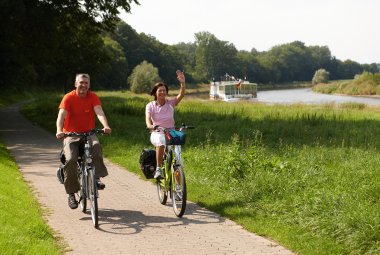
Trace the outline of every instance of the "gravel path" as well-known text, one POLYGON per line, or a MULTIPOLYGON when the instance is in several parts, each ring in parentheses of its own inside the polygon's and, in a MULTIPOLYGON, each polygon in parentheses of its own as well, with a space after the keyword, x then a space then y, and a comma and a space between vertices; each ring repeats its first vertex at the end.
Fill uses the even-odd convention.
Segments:
POLYGON ((158 200, 155 186, 119 166, 106 161, 110 176, 103 178, 107 189, 100 191, 99 208, 99 231, 93 227, 90 212, 82 213, 80 209, 72 210, 67 206, 67 196, 62 185, 57 181, 56 170, 59 163, 58 157, 62 142, 56 140, 54 136, 31 123, 19 114, 17 105, 0 109, 0 135, 16 160, 17 164, 25 179, 35 191, 36 196, 41 205, 47 209, 46 221, 67 244, 66 254, 200 254, 294 254, 288 250, 269 240, 246 231, 233 222, 203 208, 189 201, 184 217, 180 219, 175 216, 170 203, 166 206, 162 206, 158 200))

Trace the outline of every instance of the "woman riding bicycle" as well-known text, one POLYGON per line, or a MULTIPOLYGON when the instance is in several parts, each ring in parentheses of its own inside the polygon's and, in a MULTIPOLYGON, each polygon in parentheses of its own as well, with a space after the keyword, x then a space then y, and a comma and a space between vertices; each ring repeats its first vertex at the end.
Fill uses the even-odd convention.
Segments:
POLYGON ((166 143, 165 140, 165 134, 161 131, 156 131, 155 128, 157 126, 164 128, 175 128, 174 113, 174 107, 178 105, 184 96, 185 94, 185 74, 181 71, 177 70, 176 72, 178 81, 180 82, 180 92, 175 98, 169 99, 165 98, 168 94, 169 89, 167 85, 161 82, 155 84, 150 94, 154 97, 154 101, 149 102, 146 106, 145 116, 146 124, 148 129, 152 130, 150 138, 151 143, 156 147, 156 159, 157 165, 154 177, 157 179, 162 178, 162 171, 161 169, 163 160, 163 156, 166 143))

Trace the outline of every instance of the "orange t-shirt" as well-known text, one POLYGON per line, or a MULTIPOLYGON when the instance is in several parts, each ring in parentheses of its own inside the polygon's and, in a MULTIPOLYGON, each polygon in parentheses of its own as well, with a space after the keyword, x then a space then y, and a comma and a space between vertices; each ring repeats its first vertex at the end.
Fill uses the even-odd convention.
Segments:
POLYGON ((85 98, 82 98, 77 95, 75 90, 66 94, 63 98, 59 106, 60 109, 65 109, 67 112, 64 123, 63 132, 87 132, 95 128, 95 116, 94 107, 101 104, 100 100, 96 94, 90 91, 89 90, 85 98))

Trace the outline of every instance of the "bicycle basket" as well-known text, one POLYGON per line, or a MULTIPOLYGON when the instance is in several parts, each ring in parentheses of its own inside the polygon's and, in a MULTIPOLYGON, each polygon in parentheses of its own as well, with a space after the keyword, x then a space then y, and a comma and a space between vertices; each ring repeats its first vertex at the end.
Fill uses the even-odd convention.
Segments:
POLYGON ((156 167, 156 151, 151 149, 143 149, 141 153, 139 161, 140 165, 140 168, 144 175, 147 179, 151 179, 155 176, 154 175, 156 167))
POLYGON ((168 145, 181 145, 185 144, 186 136, 186 135, 184 132, 175 130, 173 129, 171 129, 167 131, 165 135, 166 143, 168 145))

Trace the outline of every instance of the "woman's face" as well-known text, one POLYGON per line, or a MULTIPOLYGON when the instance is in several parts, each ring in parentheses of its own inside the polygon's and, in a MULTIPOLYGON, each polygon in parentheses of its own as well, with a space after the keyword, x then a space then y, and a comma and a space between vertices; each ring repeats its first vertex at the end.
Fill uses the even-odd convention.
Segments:
POLYGON ((165 86, 159 86, 156 92, 156 95, 157 99, 165 99, 167 93, 166 88, 165 86))

